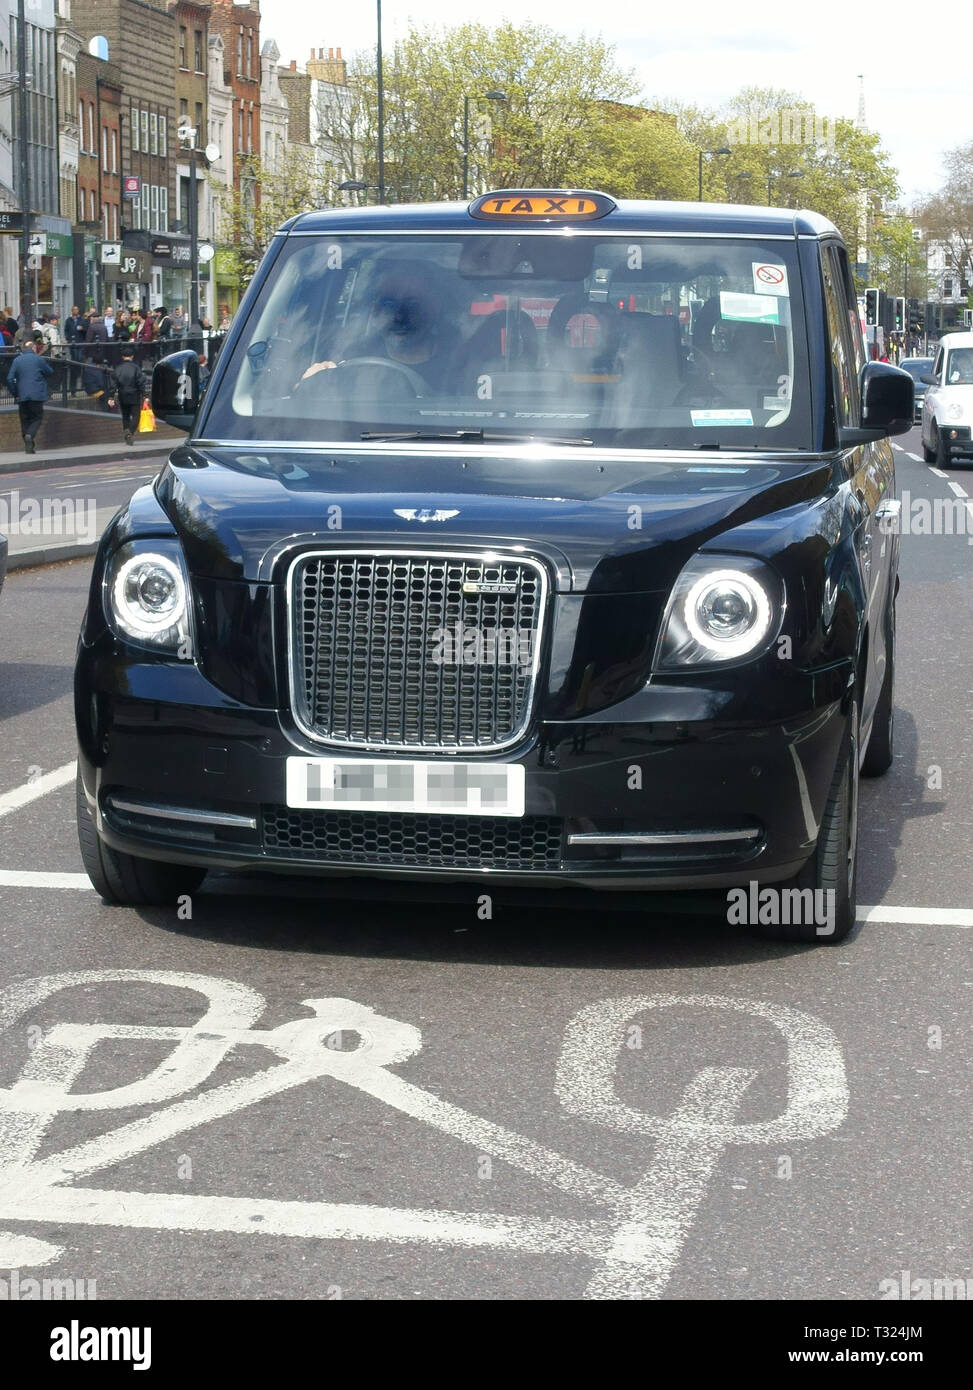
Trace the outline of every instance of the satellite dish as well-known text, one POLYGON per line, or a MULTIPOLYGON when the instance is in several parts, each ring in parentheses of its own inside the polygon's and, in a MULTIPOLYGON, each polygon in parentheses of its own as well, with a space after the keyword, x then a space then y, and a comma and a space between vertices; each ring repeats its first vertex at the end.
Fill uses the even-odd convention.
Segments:
POLYGON ((222 153, 218 144, 210 142, 205 148, 205 156, 208 162, 212 164, 219 161, 222 153))
POLYGON ((88 50, 89 54, 103 61, 108 61, 109 57, 109 44, 107 38, 103 35, 95 35, 90 40, 88 44, 88 50))

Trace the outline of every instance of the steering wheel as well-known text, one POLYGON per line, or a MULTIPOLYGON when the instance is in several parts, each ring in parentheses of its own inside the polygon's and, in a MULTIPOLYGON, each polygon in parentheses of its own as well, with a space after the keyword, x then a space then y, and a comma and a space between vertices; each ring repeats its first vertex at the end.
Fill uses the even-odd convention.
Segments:
MULTIPOLYGON (((420 374, 407 365, 387 358, 376 356, 361 356, 343 360, 337 364, 335 370, 350 367, 376 367, 396 371, 406 379, 411 387, 414 395, 421 396, 427 391, 427 384, 420 374)), ((323 375, 322 372, 314 375, 323 375)))

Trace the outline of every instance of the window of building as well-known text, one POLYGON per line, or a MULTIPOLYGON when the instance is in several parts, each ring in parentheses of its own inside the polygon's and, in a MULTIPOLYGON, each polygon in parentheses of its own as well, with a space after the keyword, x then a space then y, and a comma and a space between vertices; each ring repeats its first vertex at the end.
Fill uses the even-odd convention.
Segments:
POLYGON ((107 172, 109 168, 109 147, 108 126, 102 126, 102 164, 103 170, 107 172))
POLYGON ((187 69, 187 30, 186 26, 180 26, 179 31, 179 66, 183 69, 187 69))
POLYGON ((204 47, 203 42, 203 31, 198 29, 194 31, 194 68, 197 73, 205 72, 203 58, 204 47))
POLYGON ((89 192, 89 215, 88 220, 93 223, 97 221, 96 198, 95 192, 92 188, 89 192))
POLYGON ((110 209, 108 204, 104 203, 102 209, 102 222, 103 236, 105 240, 110 240, 110 209))
POLYGON ((111 134, 111 173, 118 174, 118 133, 116 129, 112 127, 111 134))
POLYGON ((195 109, 194 120, 197 133, 197 145, 202 145, 202 139, 204 127, 204 117, 203 104, 200 102, 195 102, 195 109))
POLYGON ((149 153, 149 113, 147 109, 143 109, 140 114, 141 122, 141 150, 145 153, 149 153))
POLYGON ((93 102, 89 102, 88 107, 88 136, 87 149, 89 153, 97 154, 97 145, 95 137, 95 107, 93 102))
POLYGON ((254 147, 253 142, 253 112, 251 109, 248 113, 248 141, 247 145, 248 151, 252 151, 254 147))
POLYGON ((237 66, 236 70, 238 76, 242 75, 243 69, 243 34, 241 28, 237 36, 237 66))
POLYGON ((158 118, 159 134, 159 152, 161 157, 165 158, 167 155, 167 115, 160 113, 158 118))
POLYGON ((154 155, 158 154, 158 118, 157 113, 153 111, 149 116, 150 146, 150 152, 154 155))
POLYGON ((159 188, 159 230, 165 232, 169 230, 168 217, 168 186, 163 186, 159 188))
POLYGON ((84 103, 83 100, 78 102, 79 126, 79 141, 82 152, 86 150, 85 139, 85 124, 84 103))
POLYGON ((137 153, 140 149, 139 132, 139 112, 137 108, 132 107, 130 112, 131 124, 131 148, 133 153, 137 153))
POLYGON ((180 124, 188 117, 188 102, 186 98, 180 98, 179 107, 180 124))

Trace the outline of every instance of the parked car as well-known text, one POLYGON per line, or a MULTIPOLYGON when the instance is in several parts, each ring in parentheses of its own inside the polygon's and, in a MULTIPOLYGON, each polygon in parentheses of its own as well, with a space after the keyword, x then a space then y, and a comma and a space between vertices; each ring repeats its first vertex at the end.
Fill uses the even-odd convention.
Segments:
POLYGON ((933 357, 915 356, 901 358, 898 365, 912 376, 914 383, 915 402, 914 423, 921 423, 923 401, 927 387, 926 377, 931 374, 934 362, 933 357))
POLYGON ((927 388, 922 404, 921 429, 923 452, 926 461, 946 469, 957 458, 973 456, 973 333, 958 332, 944 335, 938 346, 932 369, 925 379, 927 388))
POLYGON ((614 200, 596 192, 518 190, 486 195, 468 205, 370 207, 305 213, 281 229, 243 301, 201 405, 196 354, 170 353, 154 371, 153 411, 190 437, 109 526, 96 558, 76 669, 79 835, 85 867, 103 899, 119 903, 172 902, 218 869, 333 876, 466 882, 473 897, 501 884, 608 890, 711 889, 759 908, 736 918, 755 931, 794 940, 839 941, 855 923, 858 775, 885 772, 892 759, 897 554, 894 456, 887 437, 911 428, 914 386, 906 371, 864 359, 849 257, 834 225, 811 212, 614 200))

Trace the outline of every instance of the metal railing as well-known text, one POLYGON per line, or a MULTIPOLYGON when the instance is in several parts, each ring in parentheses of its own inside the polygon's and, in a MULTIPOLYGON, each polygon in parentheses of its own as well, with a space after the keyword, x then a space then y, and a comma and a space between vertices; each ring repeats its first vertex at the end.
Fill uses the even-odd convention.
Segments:
MULTIPOLYGON (((126 344, 118 341, 57 345, 43 354, 53 367, 53 375, 47 378, 48 405, 95 410, 108 409, 107 402, 112 386, 112 371, 121 361, 123 347, 134 347, 135 360, 148 378, 160 357, 185 349, 192 349, 206 358, 208 367, 212 370, 225 337, 225 333, 205 331, 199 334, 126 344)), ((13 407, 17 402, 7 385, 8 372, 19 351, 13 348, 5 348, 0 353, 0 409, 13 407)))

